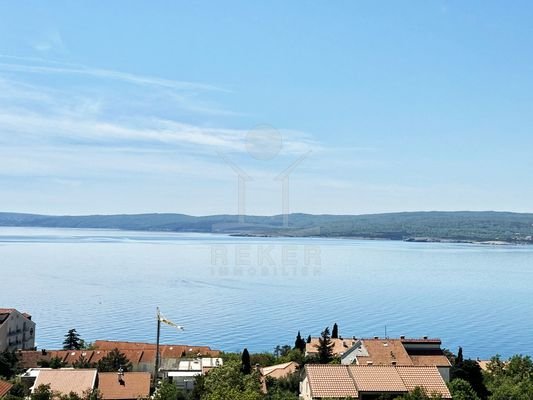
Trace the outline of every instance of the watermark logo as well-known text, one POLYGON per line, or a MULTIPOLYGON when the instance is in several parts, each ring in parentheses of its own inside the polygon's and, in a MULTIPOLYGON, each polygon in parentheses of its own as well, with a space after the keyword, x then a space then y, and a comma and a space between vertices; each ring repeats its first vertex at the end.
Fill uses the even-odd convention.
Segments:
MULTIPOLYGON (((316 275, 320 273, 321 259, 319 246, 285 244, 281 243, 267 246, 231 245, 219 245, 211 247, 211 262, 212 272, 219 275, 288 276, 299 276, 316 275)), ((265 225, 247 221, 247 197, 248 183, 255 180, 254 176, 248 173, 244 167, 235 162, 227 155, 222 153, 218 154, 221 159, 234 173, 237 181, 237 220, 233 223, 224 223, 212 225, 212 232, 267 236, 318 236, 320 232, 319 228, 313 229, 301 229, 290 225, 290 178, 293 173, 312 152, 308 152, 299 155, 283 169, 273 174, 272 179, 279 184, 281 221, 265 225)), ((284 145, 284 140, 282 134, 272 126, 264 124, 257 126, 246 134, 244 145, 247 153, 254 161, 269 162, 279 157, 284 145)))

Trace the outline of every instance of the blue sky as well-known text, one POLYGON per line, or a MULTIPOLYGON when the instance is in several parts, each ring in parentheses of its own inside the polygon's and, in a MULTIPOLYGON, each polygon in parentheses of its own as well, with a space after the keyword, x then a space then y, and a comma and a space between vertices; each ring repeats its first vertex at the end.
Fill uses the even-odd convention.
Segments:
POLYGON ((412 210, 504 210, 533 212, 532 162, 533 134, 533 6, 528 2, 395 1, 385 2, 340 1, 140 2, 18 2, 0 1, 0 210, 56 214, 176 212, 198 215, 237 212, 237 177, 230 163, 252 178, 246 185, 246 212, 252 214, 281 214, 281 183, 273 178, 300 159, 290 176, 290 210, 294 212, 353 214, 412 210), (250 150, 250 143, 258 148, 272 158, 263 159, 250 150), (266 131, 268 142, 255 140, 266 131))

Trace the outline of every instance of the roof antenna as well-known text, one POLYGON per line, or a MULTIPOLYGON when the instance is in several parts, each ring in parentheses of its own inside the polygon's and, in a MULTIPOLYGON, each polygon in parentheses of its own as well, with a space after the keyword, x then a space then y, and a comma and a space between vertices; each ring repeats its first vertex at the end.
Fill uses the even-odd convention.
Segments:
POLYGON ((387 332, 387 327, 385 324, 385 338, 388 339, 387 332))

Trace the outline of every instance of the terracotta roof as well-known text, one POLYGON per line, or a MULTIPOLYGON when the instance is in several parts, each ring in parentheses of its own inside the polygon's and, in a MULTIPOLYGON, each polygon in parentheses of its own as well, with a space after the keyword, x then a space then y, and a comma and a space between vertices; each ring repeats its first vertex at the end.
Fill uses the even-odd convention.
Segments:
POLYGON ((451 395, 436 366, 428 367, 406 367, 398 366, 396 369, 409 391, 411 391, 417 387, 421 387, 430 395, 434 393, 440 395, 444 398, 451 398, 451 395))
POLYGON ((313 365, 307 364, 305 369, 312 397, 322 398, 329 397, 358 397, 360 393, 404 393, 412 390, 416 387, 420 387, 429 394, 436 393, 447 399, 451 399, 450 393, 436 366, 424 367, 400 366, 326 365, 313 365))
MULTIPOLYGON (((180 358, 185 352, 185 355, 189 355, 193 354, 195 356, 199 354, 206 356, 217 357, 221 352, 217 350, 213 350, 207 346, 174 345, 163 344, 165 345, 160 345, 161 358, 180 358)), ((155 355, 156 344, 150 343, 119 341, 98 340, 94 342, 94 347, 99 350, 112 350, 116 348, 122 351, 125 350, 153 350, 155 355)))
MULTIPOLYGON (((51 351, 23 351, 19 352, 20 364, 22 368, 35 368, 39 367, 39 361, 49 361, 53 358, 58 357, 68 366, 72 366, 73 363, 79 360, 82 356, 91 363, 96 363, 109 354, 110 350, 55 350, 51 351)), ((119 349, 121 353, 123 353, 134 366, 140 363, 153 363, 155 360, 155 350, 127 350, 119 349)))
POLYGON ((434 355, 427 354, 423 355, 409 355, 412 361, 414 366, 428 366, 447 367, 451 367, 451 364, 447 357, 443 354, 439 355, 434 355))
POLYGON ((287 376, 296 372, 299 367, 298 363, 293 361, 285 363, 266 367, 261 368, 261 374, 266 377, 267 376, 277 379, 283 378, 287 376))
POLYGON ((368 352, 368 356, 358 356, 357 359, 359 365, 365 365, 369 362, 372 362, 372 365, 392 365, 393 361, 398 365, 413 365, 413 361, 412 361, 400 340, 396 339, 363 339, 362 341, 363 345, 368 352))
POLYGON ((329 398, 358 397, 358 392, 353 378, 351 375, 347 366, 339 365, 331 365, 307 364, 305 368, 312 397, 323 398, 329 398))
MULTIPOLYGON (((333 355, 338 357, 342 355, 354 345, 358 341, 351 338, 347 339, 342 339, 331 339, 333 346, 333 355)), ((306 354, 318 354, 319 338, 312 338, 310 343, 306 343, 306 354)))
POLYGON ((123 400, 143 398, 147 398, 150 393, 150 373, 146 372, 130 372, 123 375, 121 384, 117 373, 98 373, 98 388, 101 393, 104 400, 123 400))
POLYGON ((478 360, 477 362, 480 367, 483 371, 487 371, 489 362, 490 364, 490 360, 478 360))
POLYGON ((0 398, 8 394, 11 389, 13 385, 11 383, 1 380, 0 381, 0 398))
POLYGON ((67 394, 73 392, 81 396, 86 391, 94 388, 97 373, 96 369, 42 369, 39 373, 34 384, 34 389, 41 385, 45 385, 49 384, 52 391, 67 394))

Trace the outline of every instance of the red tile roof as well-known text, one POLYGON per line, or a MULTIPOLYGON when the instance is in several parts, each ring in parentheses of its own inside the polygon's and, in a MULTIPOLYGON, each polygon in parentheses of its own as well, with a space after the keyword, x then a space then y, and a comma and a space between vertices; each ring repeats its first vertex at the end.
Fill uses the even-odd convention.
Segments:
POLYGON ((325 398, 331 398, 358 397, 358 392, 353 378, 351 375, 347 366, 339 365, 319 365, 307 364, 305 368, 312 397, 325 398))
POLYGON ((451 399, 450 393, 436 366, 425 367, 405 366, 390 366, 334 365, 313 365, 309 364, 305 366, 306 376, 311 392, 312 397, 321 398, 334 397, 338 398, 347 397, 359 397, 359 393, 404 393, 412 390, 416 387, 420 387, 429 394, 437 394, 447 399, 451 399))
POLYGON ((8 394, 11 389, 13 385, 11 383, 1 380, 0 381, 0 398, 8 394))
POLYGON ((119 377, 117 373, 98 373, 98 388, 104 400, 133 400, 141 398, 148 398, 150 391, 150 383, 151 375, 147 372, 126 372, 122 378, 122 382, 119 381, 119 377))
MULTIPOLYGON (((352 347, 352 346, 358 341, 350 338, 346 339, 342 339, 338 338, 339 339, 330 339, 333 345, 332 350, 334 356, 340 356, 352 347)), ((310 355, 314 355, 318 354, 319 338, 315 337, 316 338, 312 338, 310 343, 306 343, 306 353, 310 355)))
MULTIPOLYGON (((184 354, 188 356, 192 355, 196 356, 200 354, 205 356, 216 357, 220 356, 220 351, 214 350, 207 346, 174 345, 169 345, 165 344, 160 346, 161 358, 180 358, 184 354)), ((117 348, 121 351, 126 350, 153 350, 155 355, 156 344, 151 343, 133 342, 96 340, 94 344, 95 349, 102 350, 112 350, 117 348)))
POLYGON ((276 379, 284 378, 291 374, 295 373, 299 367, 298 363, 293 361, 284 363, 261 368, 261 372, 262 376, 269 376, 276 379))
POLYGON ((368 353, 368 356, 357 356, 358 365, 366 365, 370 362, 374 365, 392 365, 394 361, 398 365, 413 365, 413 361, 412 361, 400 340, 394 339, 365 339, 361 341, 368 353))
POLYGON ((406 367, 398 366, 396 369, 403 381, 409 391, 411 391, 417 387, 424 389, 428 395, 435 394, 440 395, 445 398, 451 398, 451 395, 441 375, 436 367, 406 367))
POLYGON ((49 384, 52 391, 64 394, 68 394, 72 392, 82 396, 85 391, 93 389, 96 381, 96 369, 44 369, 39 372, 33 387, 36 388, 40 386, 49 384))

